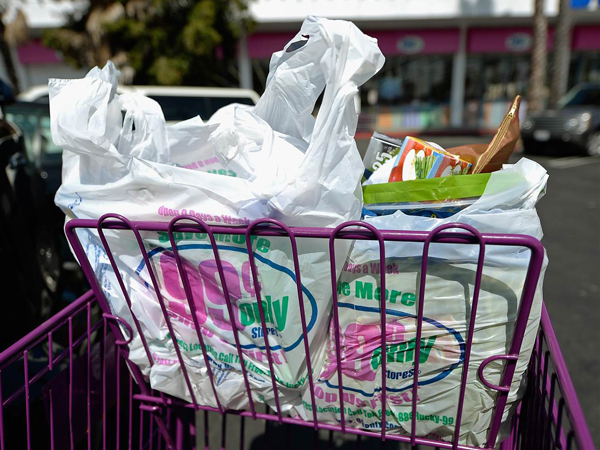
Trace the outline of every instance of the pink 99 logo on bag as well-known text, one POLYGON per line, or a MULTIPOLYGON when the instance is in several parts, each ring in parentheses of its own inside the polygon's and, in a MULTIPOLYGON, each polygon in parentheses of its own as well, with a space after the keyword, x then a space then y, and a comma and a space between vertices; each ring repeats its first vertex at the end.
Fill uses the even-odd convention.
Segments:
MULTIPOLYGON (((365 382, 373 382, 384 376, 389 380, 398 380, 395 386, 388 386, 388 391, 399 392, 412 387, 412 382, 402 383, 403 380, 413 380, 416 355, 415 320, 414 315, 388 308, 386 314, 399 317, 386 323, 386 347, 383 353, 381 343, 381 325, 377 323, 350 323, 340 332, 340 369, 343 375, 355 380, 365 382), (386 360, 386 374, 379 374, 384 356, 386 360)), ((419 370, 419 385, 429 384, 444 378, 464 361, 465 346, 463 337, 457 331, 429 318, 423 317, 423 332, 420 344, 419 359, 420 369, 428 363, 434 365, 436 369, 432 371, 432 375, 421 375, 422 369, 419 370)), ((320 380, 327 380, 329 387, 336 387, 337 379, 337 365, 334 342, 330 340, 326 365, 320 376, 320 380)), ((359 310, 364 309, 374 313, 376 308, 365 308, 355 304, 352 309, 359 310)))
MULTIPOLYGON (((249 344, 241 348, 264 348, 263 332, 259 308, 250 266, 245 249, 229 246, 219 246, 223 276, 228 291, 233 317, 231 321, 216 260, 212 258, 203 259, 197 265, 182 257, 183 265, 189 284, 196 316, 196 321, 204 333, 212 334, 211 329, 215 331, 233 332, 232 321, 239 331, 244 331, 251 339, 258 339, 261 345, 249 344), (246 261, 243 257, 227 258, 229 251, 246 254, 246 261)), ((260 254, 255 253, 255 261, 263 263, 261 271, 269 269, 269 279, 274 282, 282 276, 284 282, 279 281, 274 284, 284 287, 276 293, 267 292, 261 287, 261 300, 267 334, 282 338, 282 333, 289 333, 298 328, 291 328, 287 317, 298 317, 299 312, 295 274, 290 269, 270 261, 260 254)), ((188 328, 195 328, 194 319, 173 252, 158 247, 147 255, 157 262, 154 266, 157 273, 162 295, 170 317, 188 328)), ((306 287, 301 287, 306 300, 305 307, 307 322, 307 332, 311 330, 317 319, 317 305, 313 296, 306 287)), ((291 344, 286 346, 272 346, 273 351, 282 348, 286 351, 294 349, 303 339, 302 329, 299 328, 297 337, 286 334, 286 342, 290 342, 290 338, 295 338, 291 344)), ((204 249, 212 251, 209 244, 179 245, 179 251, 204 249)), ((142 260, 136 271, 140 275, 145 266, 142 260)))

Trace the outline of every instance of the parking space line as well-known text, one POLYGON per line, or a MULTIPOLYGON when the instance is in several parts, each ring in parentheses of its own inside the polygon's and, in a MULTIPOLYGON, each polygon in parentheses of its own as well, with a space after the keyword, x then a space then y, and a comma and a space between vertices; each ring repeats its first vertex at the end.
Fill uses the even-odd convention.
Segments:
POLYGON ((600 157, 591 156, 585 157, 573 156, 575 157, 568 157, 556 159, 547 162, 547 166, 551 168, 563 169, 576 167, 591 164, 600 163, 600 157))

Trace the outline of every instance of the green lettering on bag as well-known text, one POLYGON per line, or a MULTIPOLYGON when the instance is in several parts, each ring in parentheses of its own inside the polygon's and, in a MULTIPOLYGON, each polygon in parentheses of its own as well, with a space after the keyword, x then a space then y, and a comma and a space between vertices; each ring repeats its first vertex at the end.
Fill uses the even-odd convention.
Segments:
POLYGON ((371 300, 373 297, 373 284, 371 283, 364 283, 364 285, 361 281, 357 281, 356 284, 356 297, 362 299, 366 299, 371 300))

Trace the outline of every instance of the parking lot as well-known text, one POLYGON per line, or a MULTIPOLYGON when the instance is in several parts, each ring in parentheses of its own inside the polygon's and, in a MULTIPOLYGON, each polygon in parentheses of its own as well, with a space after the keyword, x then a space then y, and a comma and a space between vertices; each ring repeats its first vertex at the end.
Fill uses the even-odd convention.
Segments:
POLYGON ((585 415, 596 445, 600 445, 600 389, 597 382, 597 374, 600 369, 598 358, 598 343, 600 339, 600 247, 600 197, 598 189, 600 182, 600 158, 552 158, 536 157, 537 161, 545 167, 550 175, 547 194, 539 203, 538 208, 545 234, 543 241, 550 260, 544 283, 544 296, 547 307, 585 415))

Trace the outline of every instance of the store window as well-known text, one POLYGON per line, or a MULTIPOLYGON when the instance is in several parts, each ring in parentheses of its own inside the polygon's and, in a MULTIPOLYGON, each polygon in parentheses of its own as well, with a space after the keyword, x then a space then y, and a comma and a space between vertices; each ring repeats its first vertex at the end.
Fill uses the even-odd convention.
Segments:
MULTIPOLYGON (((527 54, 474 54, 467 57, 467 70, 465 86, 465 102, 464 125, 469 128, 476 128, 493 129, 499 125, 516 95, 525 95, 528 87, 531 55, 527 54)), ((523 111, 525 111, 525 102, 523 102, 523 111)))
MULTIPOLYGON (((531 54, 525 54, 474 54, 468 56, 465 92, 465 126, 492 129, 500 123, 511 101, 517 95, 524 95, 521 110, 522 115, 526 115, 526 99, 530 73, 531 54)), ((570 88, 580 83, 600 82, 600 52, 596 51, 572 52, 568 86, 570 88)), ((551 84, 553 54, 549 52, 547 64, 547 86, 551 84)))
POLYGON ((361 90, 362 94, 363 107, 377 105, 404 105, 426 103, 447 103, 450 97, 452 66, 452 55, 425 55, 421 56, 395 56, 387 57, 384 65, 380 72, 365 84, 361 90))
POLYGON ((575 52, 572 54, 569 78, 569 88, 570 88, 580 83, 587 83, 591 82, 596 83, 600 83, 600 51, 590 51, 586 52, 575 52))
POLYGON ((517 55, 469 55, 467 62, 467 70, 465 90, 465 100, 502 101, 510 101, 517 95, 526 93, 529 77, 529 72, 531 56, 527 54, 517 55))
POLYGON ((393 132, 401 130, 418 130, 447 127, 449 123, 449 104, 451 92, 452 69, 453 59, 452 55, 399 55, 388 57, 381 71, 361 87, 361 114, 358 127, 360 131, 367 131, 393 132))

